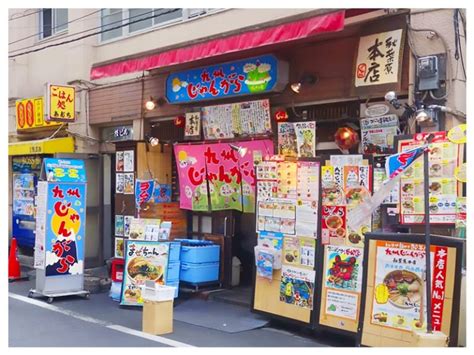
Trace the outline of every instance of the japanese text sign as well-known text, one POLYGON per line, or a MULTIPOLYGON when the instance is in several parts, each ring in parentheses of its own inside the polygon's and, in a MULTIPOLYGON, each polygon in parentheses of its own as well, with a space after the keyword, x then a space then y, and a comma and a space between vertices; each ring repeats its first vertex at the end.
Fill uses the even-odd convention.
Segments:
POLYGON ((21 100, 16 100, 16 130, 25 130, 35 128, 54 126, 61 125, 57 122, 49 122, 44 120, 43 99, 42 97, 37 97, 21 100))
POLYGON ((398 82, 400 66, 399 67, 400 50, 402 47, 402 29, 391 31, 365 36, 360 38, 358 50, 357 59, 355 70, 355 87, 368 86, 382 84, 394 83, 398 82))
POLYGON ((75 88, 71 86, 63 86, 48 84, 47 88, 48 100, 48 109, 47 120, 51 121, 70 122, 74 122, 76 118, 75 99, 75 88))
POLYGON ((137 208, 140 209, 140 206, 144 203, 150 201, 153 196, 154 190, 155 181, 153 180, 139 180, 137 179, 135 183, 135 200, 137 208))
POLYGON ((46 180, 50 182, 86 182, 86 173, 84 164, 84 160, 61 159, 46 158, 44 161, 44 173, 46 176, 46 180))
POLYGON ((242 95, 255 94, 281 90, 285 87, 288 81, 288 67, 287 63, 279 61, 274 55, 264 55, 257 57, 189 70, 173 74, 168 77, 166 83, 166 97, 171 104, 190 102, 242 95))

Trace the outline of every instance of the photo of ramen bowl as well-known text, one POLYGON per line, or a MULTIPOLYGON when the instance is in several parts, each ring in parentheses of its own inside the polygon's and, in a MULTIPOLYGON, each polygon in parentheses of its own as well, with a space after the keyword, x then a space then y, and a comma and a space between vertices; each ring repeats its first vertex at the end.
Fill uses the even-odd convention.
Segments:
POLYGON ((414 190, 414 184, 412 183, 405 183, 402 187, 402 191, 406 193, 408 193, 414 190))
POLYGON ((348 238, 350 242, 354 244, 358 244, 361 240, 361 238, 359 234, 355 233, 351 233, 348 238))
POLYGON ((326 217, 326 225, 328 228, 328 229, 336 232, 338 228, 342 227, 343 223, 343 221, 341 217, 335 215, 331 215, 331 216, 326 217))
POLYGON ((436 176, 440 174, 442 169, 442 168, 441 164, 436 163, 431 166, 429 170, 430 174, 431 175, 436 176))
POLYGON ((327 187, 326 187, 322 189, 322 194, 323 204, 328 205, 338 205, 342 204, 344 195, 339 187, 335 185, 327 187))
POLYGON ((423 289, 422 286, 422 282, 419 276, 412 272, 404 270, 396 270, 388 273, 383 280, 383 282, 387 287, 389 291, 389 302, 394 306, 403 309, 409 309, 419 307, 422 296, 423 289))
POLYGON ((442 187, 442 185, 438 182, 432 182, 429 187, 430 191, 433 192, 440 192, 442 187))
POLYGON ((370 195, 368 191, 365 187, 354 187, 347 189, 347 190, 345 195, 347 204, 358 204, 362 202, 370 195))
POLYGON ((337 228, 336 231, 336 235, 341 238, 345 237, 346 231, 344 228, 340 227, 341 228, 337 228))
POLYGON ((402 205, 402 206, 405 211, 412 212, 414 211, 414 205, 412 201, 404 201, 402 205))
POLYGON ((146 280, 155 281, 159 279, 163 276, 163 267, 160 265, 155 265, 149 260, 142 257, 134 257, 129 263, 127 267, 128 275, 130 279, 135 282, 144 283, 146 280))
POLYGON ((124 296, 127 302, 136 302, 141 296, 141 290, 139 289, 129 289, 124 292, 124 296))

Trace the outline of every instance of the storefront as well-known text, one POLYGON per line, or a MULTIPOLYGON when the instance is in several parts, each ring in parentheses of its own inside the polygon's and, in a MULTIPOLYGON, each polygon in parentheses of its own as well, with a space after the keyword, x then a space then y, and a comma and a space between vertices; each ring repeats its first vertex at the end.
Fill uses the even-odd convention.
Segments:
MULTIPOLYGON (((189 238, 208 240, 220 245, 219 286, 230 287, 235 283, 232 274, 234 256, 242 262, 240 285, 252 287, 251 309, 256 312, 318 330, 323 329, 361 338, 362 344, 374 346, 376 337, 400 337, 393 345, 412 345, 408 333, 425 329, 426 298, 422 292, 424 251, 423 238, 417 244, 416 224, 423 221, 419 163, 414 163, 412 176, 405 174, 396 190, 392 190, 380 208, 357 225, 347 217, 380 188, 385 178, 385 157, 403 151, 423 141, 412 127, 413 123, 401 104, 409 94, 409 48, 407 44, 404 14, 338 28, 321 34, 197 61, 153 70, 147 78, 118 87, 98 89, 96 99, 91 93, 91 112, 98 112, 108 93, 128 92, 144 105, 151 101, 148 111, 117 102, 116 115, 137 117, 145 126, 142 140, 116 143, 115 167, 115 257, 123 257, 124 242, 131 239, 146 239, 146 225, 160 225, 156 220, 171 222, 170 239, 189 238), (383 245, 394 255, 410 254, 412 259, 381 256, 383 245), (380 231, 411 232, 404 237, 383 236, 380 231), (387 103, 384 98, 388 91, 395 91, 398 97, 387 103), (409 292, 416 300, 407 300, 409 292), (404 290, 409 283, 414 290, 404 290)), ((451 236, 462 213, 463 181, 453 179, 455 169, 461 170, 463 145, 447 138, 444 132, 432 146, 432 176, 430 202, 431 219, 451 236), (440 153, 441 149, 457 152, 453 159, 440 153), (440 191, 441 184, 450 186, 449 191, 440 191)), ((451 345, 455 345, 458 331, 456 313, 459 308, 459 281, 444 289, 441 317, 449 320, 436 328, 450 337, 451 345)), ((444 277, 459 274, 463 243, 459 240, 451 243, 447 238, 433 239, 433 258, 451 258, 442 274, 435 266, 433 273, 444 277)), ((97 123, 110 124, 109 120, 102 115, 97 123)), ((437 296, 432 293, 432 304, 436 304, 437 296)))

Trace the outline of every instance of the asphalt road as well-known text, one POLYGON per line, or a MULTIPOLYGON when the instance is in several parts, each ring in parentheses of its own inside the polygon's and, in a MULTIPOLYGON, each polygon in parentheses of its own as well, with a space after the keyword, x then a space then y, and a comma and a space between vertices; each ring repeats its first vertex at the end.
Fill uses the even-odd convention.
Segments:
POLYGON ((147 347, 180 346, 215 347, 313 347, 336 346, 354 346, 353 341, 336 336, 316 337, 310 333, 294 327, 271 323, 267 327, 236 333, 229 333, 174 320, 174 333, 161 336, 152 336, 141 332, 142 313, 140 308, 127 308, 119 307, 118 303, 111 300, 106 293, 92 294, 88 301, 78 297, 57 298, 52 305, 47 304, 44 299, 39 298, 31 299, 27 298, 28 290, 35 286, 31 280, 9 284, 9 346, 14 347, 24 347, 28 346, 41 347, 147 347))

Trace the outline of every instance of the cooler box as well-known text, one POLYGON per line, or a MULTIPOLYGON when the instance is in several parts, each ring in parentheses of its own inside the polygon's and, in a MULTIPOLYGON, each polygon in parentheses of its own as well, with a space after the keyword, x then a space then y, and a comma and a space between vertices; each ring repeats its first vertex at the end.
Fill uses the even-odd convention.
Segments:
POLYGON ((183 245, 181 246, 180 261, 183 263, 202 263, 219 262, 220 258, 220 245, 201 245, 193 246, 183 245))
POLYGON ((180 262, 178 261, 172 262, 170 261, 168 265, 167 273, 166 278, 166 284, 169 284, 169 282, 176 281, 180 280, 179 279, 180 271, 180 262))
POLYGON ((169 260, 170 262, 175 261, 179 261, 180 259, 180 255, 181 243, 177 242, 170 242, 169 251, 169 260))
MULTIPOLYGON (((197 263, 190 263, 182 262, 181 264, 180 281, 183 281, 193 283, 199 283, 217 281, 219 278, 219 262, 197 263)), ((218 245, 216 250, 219 250, 218 245)))

